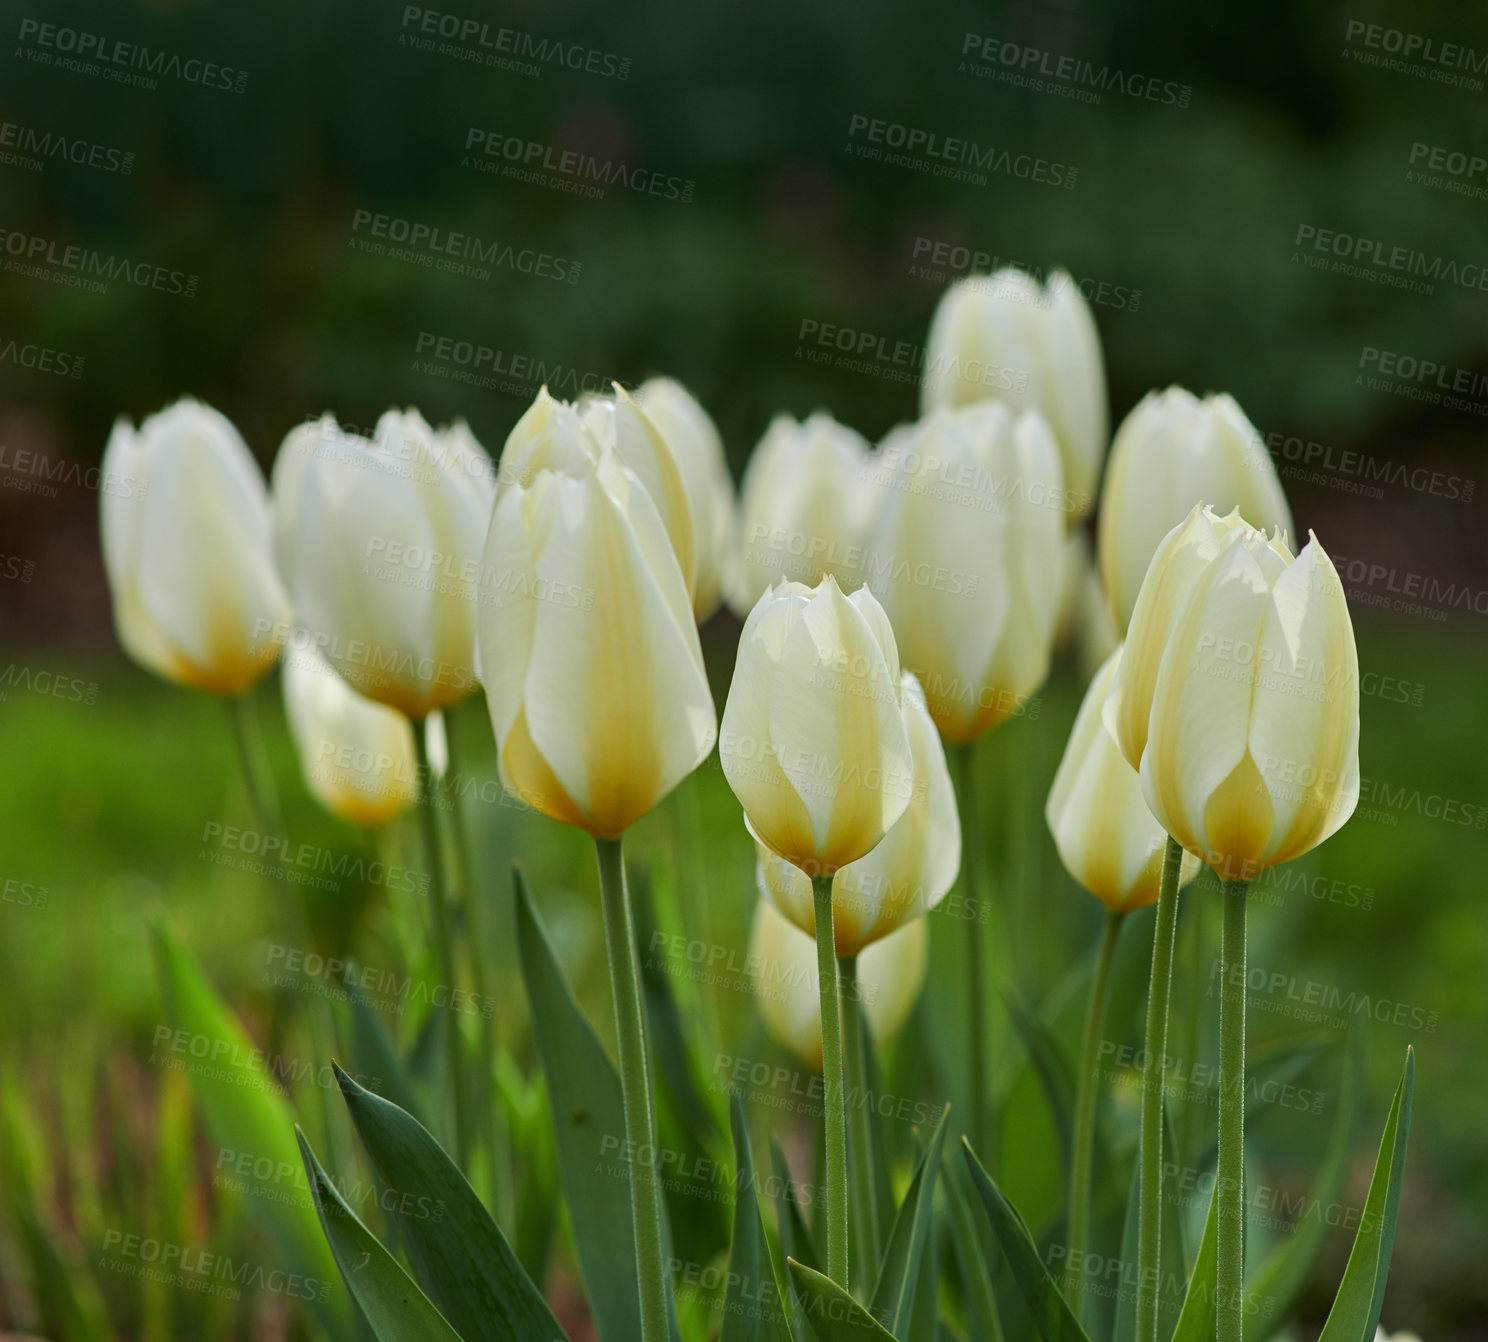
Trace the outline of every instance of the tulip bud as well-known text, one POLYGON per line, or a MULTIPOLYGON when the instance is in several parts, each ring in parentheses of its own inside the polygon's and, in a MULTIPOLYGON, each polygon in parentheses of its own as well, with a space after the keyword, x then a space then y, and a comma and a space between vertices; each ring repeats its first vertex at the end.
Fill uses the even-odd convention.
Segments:
MULTIPOLYGON (((749 962, 762 1017, 771 1036, 806 1066, 820 1071, 822 1060, 820 1003, 814 942, 763 899, 757 904, 751 933, 749 962)), ((858 964, 858 992, 870 1036, 881 1045, 891 1040, 908 1020, 923 988, 928 964, 928 929, 924 920, 916 919, 865 949, 858 964)))
POLYGON ((219 695, 237 695, 250 687, 276 662, 291 610, 272 557, 270 504, 262 473, 241 436, 224 415, 189 397, 146 419, 137 431, 126 417, 116 421, 102 459, 102 477, 133 481, 130 491, 100 491, 101 544, 119 640, 131 658, 163 677, 219 695))
POLYGON ((586 463, 597 463, 603 450, 613 451, 622 466, 632 472, 649 493, 662 520, 691 598, 698 571, 691 505, 681 467, 669 443, 636 402, 617 383, 611 396, 589 395, 573 405, 555 400, 543 389, 512 430, 503 449, 500 468, 501 489, 513 484, 529 486, 542 469, 555 469, 576 477, 584 473, 586 463))
POLYGON ((1057 442, 1070 507, 1065 521, 1071 526, 1089 511, 1108 438, 1105 374, 1098 330, 1075 281, 1063 270, 1052 273, 1045 287, 1018 269, 1006 268, 990 276, 970 276, 952 285, 941 298, 930 327, 922 392, 922 409, 964 405, 988 399, 1002 401, 1017 410, 1036 409, 1043 414, 1057 442))
POLYGON ((311 645, 294 647, 285 659, 283 681, 286 715, 310 792, 330 811, 355 824, 372 828, 392 820, 417 798, 419 782, 411 724, 401 713, 358 695, 311 645))
POLYGON ((1291 532, 1292 520, 1275 468, 1257 432, 1229 395, 1207 395, 1202 401, 1180 387, 1148 394, 1129 414, 1116 433, 1101 493, 1098 547, 1102 578, 1119 632, 1125 634, 1140 585, 1159 542, 1201 501, 1222 515, 1235 508, 1251 526, 1291 532))
MULTIPOLYGON (((902 716, 913 762, 914 790, 908 806, 875 848, 863 857, 838 869, 832 881, 833 927, 837 955, 851 956, 937 905, 954 883, 960 864, 960 827, 955 796, 940 739, 915 676, 905 671, 902 678, 902 716)), ((775 904, 793 923, 815 937, 815 920, 812 883, 802 870, 758 842, 757 880, 761 894, 775 904)))
POLYGON ((887 615, 865 587, 846 597, 829 574, 813 589, 787 580, 762 596, 744 624, 720 736, 721 764, 756 839, 811 876, 828 876, 872 851, 908 807, 915 785, 914 763, 904 723, 899 656, 887 615))
POLYGON ((968 742, 1019 710, 1047 675, 1057 614, 1064 534, 1060 465, 1049 429, 1035 412, 1017 418, 1002 404, 986 402, 960 408, 934 410, 915 427, 889 436, 870 474, 881 500, 866 563, 871 585, 891 620, 904 661, 920 678, 931 715, 948 742, 968 742))
POLYGON ((503 782, 511 794, 543 813, 602 838, 617 838, 707 757, 716 737, 716 719, 686 585, 653 496, 609 447, 572 459, 575 471, 539 468, 528 483, 502 483, 484 551, 478 634, 483 675, 503 782))
POLYGON ((468 433, 438 437, 416 410, 386 412, 379 420, 373 442, 342 432, 331 417, 299 426, 287 436, 273 470, 276 553, 297 614, 326 658, 357 692, 417 719, 462 700, 477 683, 472 664, 478 560, 489 514, 492 471, 468 433))
MULTIPOLYGON (((1071 875, 1112 912, 1124 913, 1157 902, 1166 836, 1146 804, 1137 772, 1128 764, 1102 722, 1102 707, 1122 654, 1119 647, 1097 671, 1085 694, 1047 801, 1045 816, 1060 856, 1071 875)), ((1199 864, 1186 856, 1182 879, 1189 879, 1199 864)))
POLYGON ((1125 653, 1107 702, 1106 719, 1128 761, 1138 762, 1146 802, 1169 835, 1203 859, 1225 880, 1252 880, 1259 871, 1294 858, 1322 842, 1349 818, 1358 800, 1359 679, 1355 643, 1345 595, 1334 566, 1314 536, 1295 559, 1282 541, 1247 526, 1234 511, 1223 519, 1199 507, 1160 545, 1137 600, 1125 653))
POLYGON ((680 468, 689 502, 698 569, 692 586, 695 617, 700 624, 718 607, 724 571, 732 549, 734 489, 718 430, 704 408, 676 381, 666 378, 651 378, 639 388, 635 398, 648 419, 659 430, 680 468))
POLYGON ((767 590, 784 578, 814 586, 825 572, 833 575, 843 590, 850 591, 865 582, 862 552, 873 498, 865 483, 870 448, 862 436, 819 411, 800 423, 783 414, 774 418, 750 459, 741 484, 738 538, 740 546, 730 606, 743 619, 767 590))

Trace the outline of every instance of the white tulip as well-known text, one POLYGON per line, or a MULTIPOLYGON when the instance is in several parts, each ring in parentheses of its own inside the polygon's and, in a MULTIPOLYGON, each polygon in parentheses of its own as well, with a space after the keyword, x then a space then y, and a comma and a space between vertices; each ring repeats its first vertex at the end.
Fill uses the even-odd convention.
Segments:
POLYGON ((1180 387, 1149 393, 1130 413, 1117 431, 1101 493, 1098 546, 1101 574, 1119 632, 1124 635, 1146 570, 1160 542, 1199 503, 1207 504, 1220 516, 1237 507, 1242 518, 1254 527, 1292 532, 1292 519, 1275 467, 1257 431, 1230 395, 1208 395, 1202 401, 1180 387))
POLYGON ((289 618, 289 604, 273 562, 269 498, 260 469, 234 426, 217 411, 189 397, 146 419, 137 431, 125 417, 116 421, 102 460, 102 477, 130 481, 130 488, 100 492, 101 544, 119 638, 127 653, 142 665, 171 680, 220 695, 239 695, 277 661, 282 643, 275 636, 289 618))

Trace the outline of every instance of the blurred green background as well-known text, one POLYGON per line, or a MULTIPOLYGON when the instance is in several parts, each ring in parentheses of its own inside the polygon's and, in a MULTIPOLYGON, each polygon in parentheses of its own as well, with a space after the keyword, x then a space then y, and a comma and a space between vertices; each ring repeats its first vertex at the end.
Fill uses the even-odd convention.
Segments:
MULTIPOLYGON (((1433 1341, 1486 1335, 1488 1039, 1488 772, 1483 763, 1488 547, 1476 485, 1488 396, 1456 409, 1362 382, 1364 350, 1382 348, 1453 369, 1488 369, 1488 295, 1457 283, 1420 294, 1302 263, 1299 229, 1329 229, 1469 265, 1488 264, 1488 200, 1414 179, 1413 145, 1488 155, 1488 91, 1367 64, 1366 24, 1488 53, 1488 14, 1446 5, 1257 5, 1208 13, 1178 4, 814 5, 409 7, 397 4, 85 5, 5 0, 0 123, 100 149, 94 163, 0 161, 0 663, 1 1085, 29 1111, 46 1218, 65 1258, 86 1259, 112 1207, 145 1206, 171 1098, 149 1046, 159 1020, 146 920, 161 909, 253 1031, 281 1028, 285 996, 262 983, 268 948, 293 938, 393 965, 413 909, 356 881, 309 899, 310 932, 295 932, 299 895, 203 857, 206 826, 249 823, 222 706, 153 681, 116 653, 97 548, 96 497, 87 477, 117 413, 139 417, 188 392, 231 415, 266 466, 290 426, 325 409, 365 426, 390 404, 416 403, 432 422, 463 415, 493 454, 537 387, 533 362, 583 385, 666 372, 686 382, 718 420, 736 473, 773 412, 826 408, 873 439, 918 410, 916 392, 888 363, 846 369, 804 358, 803 322, 847 327, 881 347, 920 343, 950 272, 933 257, 955 247, 1089 281, 1108 364, 1113 425, 1152 386, 1229 390, 1273 441, 1297 524, 1364 566, 1349 574, 1365 680, 1362 813, 1303 866, 1320 884, 1275 887, 1253 915, 1252 963, 1408 1007, 1407 1026, 1351 1018, 1369 1061, 1349 1199, 1361 1201, 1380 1120, 1408 1043, 1418 1047, 1415 1127, 1385 1324, 1433 1341), (1004 178, 972 186, 853 155, 855 115, 1042 156, 1079 168, 1073 191, 1004 178), (689 184, 690 200, 609 187, 600 200, 471 168, 473 130, 593 155, 689 184), (997 80, 975 53, 985 37, 1186 87, 1186 107, 1105 91, 1096 104, 997 80), (380 216, 562 258, 574 284, 494 265, 483 279, 364 249, 380 216), (39 24, 216 63, 245 76, 240 93, 162 74, 153 90, 62 67, 39 24), (415 45, 427 14, 474 20, 585 54, 597 68, 500 69, 415 45), (197 277, 192 297, 113 279, 97 294, 24 271, 38 241, 197 277), (1411 573, 1470 596, 1415 615, 1386 614, 1376 603, 1411 573), (1455 498, 1395 474, 1366 490, 1344 451, 1456 480, 1455 498), (522 371, 471 383, 438 341, 485 346, 522 371), (1320 445, 1311 462, 1292 458, 1291 438, 1320 445)), ((979 759, 999 815, 990 837, 1007 904, 1006 950, 1020 991, 1061 1021, 1100 912, 1064 875, 1042 823, 1042 801, 1084 684, 1064 663, 1031 717, 999 729, 979 759)), ((511 927, 505 863, 520 856, 591 1017, 609 1039, 592 865, 583 837, 505 806, 471 807, 496 929, 511 927)), ((696 816, 704 826, 702 937, 744 947, 753 895, 751 849, 719 770, 709 765, 638 831, 632 849, 665 892, 696 816)), ((289 834, 337 853, 369 851, 367 839, 316 811, 299 782, 272 678, 260 690, 289 834)), ((747 992, 687 986, 677 988, 709 1051, 770 1057, 747 992)), ((1268 1110, 1253 1138, 1273 1181, 1305 1180, 1332 1117, 1268 1110)), ((100 1298, 123 1336, 191 1336, 195 1305, 107 1279, 100 1298)), ((12 1210, 0 1231, 0 1325, 34 1322, 38 1306, 25 1220, 12 1210)), ((1111 1037, 1137 1042, 1149 914, 1129 925, 1111 1037)), ((1185 934, 1195 1058, 1214 1058, 1200 912, 1185 934)), ((494 946, 507 1042, 530 1067, 523 998, 507 933, 494 946)), ((1349 1242, 1336 1234, 1303 1303, 1301 1333, 1319 1326, 1349 1242)), ((265 1297, 234 1324, 245 1336, 304 1326, 292 1302, 265 1297)), ((720 705, 738 626, 721 614, 703 636, 720 705)), ((470 768, 489 768, 490 729, 475 702, 455 722, 470 768)), ((202 1197, 181 1234, 222 1236, 222 1207, 202 1197)), ((1258 1044, 1308 1028, 1253 1006, 1258 1044)), ((905 1048, 898 1084, 934 1089, 923 1057, 905 1048)), ((1337 1049, 1310 1080, 1336 1099, 1337 1049)), ((1130 1087, 1115 1090, 1118 1126, 1136 1103, 1130 1087)), ((411 853, 411 821, 381 841, 411 853)), ((938 1024, 927 1005, 913 1029, 933 1041, 938 1024)))

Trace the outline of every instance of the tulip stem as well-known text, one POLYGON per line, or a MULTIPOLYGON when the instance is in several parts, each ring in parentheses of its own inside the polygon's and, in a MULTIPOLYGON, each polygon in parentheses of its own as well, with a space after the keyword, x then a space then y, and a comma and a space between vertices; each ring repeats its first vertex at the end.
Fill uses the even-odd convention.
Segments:
POLYGON ((1216 1195, 1218 1204, 1216 1290, 1217 1342, 1243 1342, 1244 1220, 1243 1124, 1245 1101, 1246 914, 1247 881, 1222 882, 1223 914, 1221 959, 1220 1028, 1220 1077, 1216 1195))
POLYGON ((833 877, 812 877, 819 983, 824 1087, 826 1216, 828 1243, 828 1276, 845 1290, 849 1288, 848 1257, 848 1179, 846 1163, 846 1098, 844 1084, 844 1062, 832 902, 833 877))
MULTIPOLYGON (((955 788, 958 802, 962 861, 961 882, 966 905, 966 1013, 968 1113, 967 1132, 974 1146, 981 1146, 986 1135, 986 986, 985 941, 981 919, 980 890, 982 867, 980 859, 982 833, 976 795, 974 742, 955 745, 949 753, 956 769, 955 788)), ((995 1137, 981 1153, 995 1171, 996 1165, 995 1137)))
POLYGON ((1167 1035, 1180 877, 1184 850, 1171 836, 1166 839, 1155 925, 1144 1048, 1139 1157, 1138 1272, 1134 1342, 1156 1342, 1158 1286, 1160 1280, 1163 1113, 1167 1035))
MULTIPOLYGON (((429 762, 426 719, 418 719, 413 725, 419 788, 418 809, 422 842, 429 881, 429 896, 435 953, 439 972, 448 992, 454 993, 458 983, 449 919, 447 885, 438 823, 435 776, 429 762)), ((453 1100, 450 1121, 451 1142, 458 1165, 464 1172, 469 1170, 469 1143, 472 1135, 462 1060, 462 1043, 458 1014, 450 1012, 445 1020, 446 1054, 453 1100)))
POLYGON ((1069 1193, 1066 1295, 1078 1318, 1083 1315, 1083 1296, 1077 1303, 1075 1293, 1088 1234, 1095 1131, 1100 1091, 1097 1056, 1107 1008, 1114 954, 1126 913, 1112 910, 1107 915, 1095 962, 1083 1032, 1077 1084, 1069 1193))
POLYGON ((657 1170, 658 1145, 652 1103, 641 982, 633 918, 625 875, 621 839, 596 839, 607 950, 616 1022, 620 1072, 631 1185, 632 1210, 640 1299, 642 1342, 667 1342, 669 1331, 662 1226, 661 1190, 657 1170))
POLYGON ((851 1142, 849 1148, 853 1219, 858 1233, 860 1256, 856 1280, 866 1289, 876 1271, 882 1251, 881 1232, 874 1181, 874 1147, 868 1086, 868 1052, 870 1041, 864 1025, 856 956, 838 958, 840 998, 842 1006, 842 1044, 851 1142))
POLYGON ((281 825, 277 793, 268 761, 256 707, 252 699, 254 691, 251 687, 229 700, 229 715, 234 743, 251 810, 259 826, 277 831, 281 825))

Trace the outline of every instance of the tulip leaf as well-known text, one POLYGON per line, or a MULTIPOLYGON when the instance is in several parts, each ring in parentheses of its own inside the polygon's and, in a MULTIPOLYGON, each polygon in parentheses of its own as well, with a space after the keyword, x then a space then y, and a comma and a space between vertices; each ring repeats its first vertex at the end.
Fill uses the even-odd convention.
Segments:
POLYGON ((990 1220, 994 1234, 1009 1264, 1014 1279, 1045 1342, 1088 1342, 1087 1337, 1051 1276, 1026 1225, 979 1162, 964 1136, 962 1145, 974 1185, 990 1220))
POLYGON ((417 1280, 466 1342, 554 1342, 565 1334, 470 1184, 426 1129, 402 1108, 365 1089, 338 1067, 336 1075, 357 1132, 389 1194, 381 1202, 396 1227, 417 1280))
POLYGON ((976 1323, 976 1335, 984 1342, 1002 1342, 1004 1332, 993 1282, 995 1264, 990 1263, 971 1206, 952 1169, 945 1181, 950 1219, 954 1232, 952 1239, 953 1250, 970 1300, 972 1315, 976 1323))
POLYGON ((560 1181, 568 1207, 579 1267, 601 1342, 641 1342, 641 1320, 622 1091, 618 1073, 567 987, 553 949, 518 871, 514 869, 518 953, 532 1012, 534 1034, 547 1082, 558 1155, 560 1181))
POLYGON ((1030 1062, 1048 1103, 1067 1169, 1073 1145, 1074 1086, 1070 1066, 1045 1023, 1013 994, 1007 994, 1006 1001, 1009 1017, 1029 1056, 1030 1062))
POLYGON ((788 1260, 787 1266, 811 1328, 820 1342, 894 1342, 894 1336, 862 1305, 828 1277, 794 1260, 788 1260))
POLYGON ((322 1227, 342 1276, 379 1342, 461 1342, 458 1335, 392 1256, 348 1206, 325 1173, 299 1127, 294 1128, 322 1227))
MULTIPOLYGON (((295 1169, 301 1160, 294 1138, 294 1115, 288 1100, 275 1088, 266 1060, 188 954, 163 923, 157 922, 151 930, 161 984, 165 1023, 156 1030, 161 1065, 184 1063, 213 1142, 220 1149, 270 1160, 279 1169, 295 1169)), ((310 1208, 298 1199, 251 1198, 251 1209, 282 1255, 285 1266, 327 1285, 335 1280, 335 1263, 310 1208)), ((349 1313, 344 1295, 331 1291, 325 1303, 318 1305, 334 1335, 345 1331, 349 1313)))
POLYGON ((1216 1300, 1217 1272, 1218 1181, 1216 1178, 1200 1243, 1171 1342, 1212 1342, 1216 1334, 1217 1317, 1216 1300))
POLYGON ((1408 1047, 1404 1071, 1390 1108, 1359 1227, 1338 1292, 1318 1342, 1371 1342, 1378 1324, 1392 1252, 1411 1117, 1414 1061, 1413 1049, 1408 1047))
MULTIPOLYGON (((1305 1215, 1293 1233, 1275 1246, 1251 1277, 1251 1294, 1272 1306, 1264 1315, 1265 1330, 1250 1342, 1259 1342, 1282 1325, 1326 1242, 1329 1225, 1322 1215, 1305 1215)), ((1333 1205, 1342 1195, 1346 1183, 1358 1109, 1357 1099, 1363 1071, 1362 1036, 1355 1032, 1345 1063, 1337 1114, 1321 1168, 1309 1199, 1309 1206, 1319 1209, 1333 1205)))
MULTIPOLYGON (((819 1271, 821 1262, 816 1252, 798 1202, 786 1157, 773 1137, 770 1143, 772 1167, 776 1185, 777 1222, 781 1253, 785 1259, 793 1259, 819 1271)), ((785 1283, 790 1294, 792 1330, 799 1342, 812 1336, 805 1321, 802 1302, 788 1274, 785 1283)))
POLYGON ((730 1118, 736 1159, 733 1231, 728 1270, 723 1322, 718 1342, 790 1342, 791 1334, 783 1312, 784 1293, 776 1276, 755 1191, 756 1184, 742 1102, 736 1091, 730 1091, 730 1118))
POLYGON ((921 1260, 933 1217, 933 1205, 942 1149, 947 1131, 948 1104, 942 1111, 927 1149, 918 1162, 904 1200, 892 1226, 872 1298, 874 1316, 885 1321, 889 1331, 899 1337, 905 1337, 913 1310, 921 1260))
POLYGON ((350 997, 350 1049, 356 1068, 364 1074, 382 1078, 382 1089, 385 1097, 426 1126, 424 1110, 415 1092, 415 1084, 404 1062, 398 1055, 382 1023, 364 996, 358 992, 350 997))

